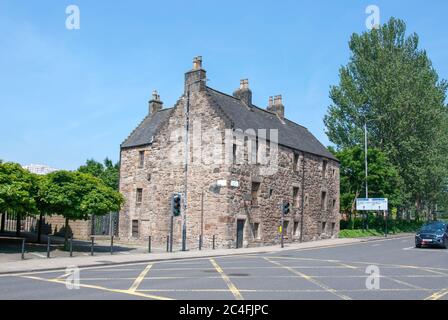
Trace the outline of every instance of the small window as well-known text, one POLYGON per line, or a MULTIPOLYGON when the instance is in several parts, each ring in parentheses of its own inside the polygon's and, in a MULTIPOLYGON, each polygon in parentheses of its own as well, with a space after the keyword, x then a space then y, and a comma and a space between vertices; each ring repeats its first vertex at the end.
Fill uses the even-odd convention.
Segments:
POLYGON ((253 235, 254 239, 258 239, 260 238, 259 235, 259 223, 253 223, 252 226, 253 235))
POLYGON ((141 188, 138 188, 136 192, 136 202, 137 204, 141 204, 142 203, 143 191, 141 188))
POLYGON ((273 189, 271 188, 269 188, 269 198, 271 198, 273 194, 273 189))
POLYGON ((143 168, 144 167, 144 163, 145 151, 140 151, 139 154, 139 168, 143 168))
POLYGON ((322 191, 321 196, 321 210, 327 210, 327 193, 324 191, 322 191))
POLYGON ((257 135, 255 146, 256 146, 255 149, 256 149, 255 152, 255 164, 258 164, 259 162, 258 151, 259 153, 259 142, 258 137, 257 135))
POLYGON ((300 234, 299 226, 299 222, 297 221, 295 221, 294 224, 294 231, 293 231, 295 236, 299 236, 300 234))
POLYGON ((335 209, 336 207, 336 199, 333 199, 332 202, 332 209, 335 209))
POLYGON ((139 237, 139 221, 137 220, 132 220, 132 237, 137 238, 139 237))
POLYGON ((333 237, 335 228, 335 223, 333 222, 331 225, 331 234, 333 237))
POLYGON ((322 222, 321 227, 321 233, 326 233, 326 222, 322 222))
POLYGON ((258 196, 260 187, 260 183, 258 182, 252 182, 251 196, 252 198, 252 205, 254 206, 258 205, 258 196))
POLYGON ((233 144, 232 162, 233 164, 237 164, 237 145, 235 144, 233 144))
POLYGON ((299 171, 299 154, 295 153, 294 154, 293 167, 294 171, 299 171))
POLYGON ((299 206, 299 188, 297 187, 293 187, 293 207, 298 208, 299 206))
POLYGON ((322 175, 325 179, 327 168, 328 162, 327 160, 323 160, 322 169, 322 175))

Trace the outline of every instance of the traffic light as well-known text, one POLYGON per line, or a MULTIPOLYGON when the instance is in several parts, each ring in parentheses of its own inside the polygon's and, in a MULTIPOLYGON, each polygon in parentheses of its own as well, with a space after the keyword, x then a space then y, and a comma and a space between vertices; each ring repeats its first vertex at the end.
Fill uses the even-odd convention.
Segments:
POLYGON ((283 204, 282 208, 282 212, 285 216, 286 215, 290 212, 290 203, 286 201, 284 201, 283 204))
POLYGON ((181 194, 177 193, 174 193, 172 197, 172 215, 175 217, 177 217, 181 215, 181 194))

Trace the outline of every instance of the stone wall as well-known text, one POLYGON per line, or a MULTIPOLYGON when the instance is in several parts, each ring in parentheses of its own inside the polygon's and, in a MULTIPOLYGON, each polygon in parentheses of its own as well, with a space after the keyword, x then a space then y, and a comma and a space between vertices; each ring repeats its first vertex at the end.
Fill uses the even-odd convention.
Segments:
MULTIPOLYGON (((58 215, 52 216, 45 216, 44 218, 42 232, 45 234, 49 234, 53 235, 64 236, 65 232, 65 218, 58 215)), ((91 232, 91 221, 78 220, 76 221, 69 221, 69 226, 74 238, 76 239, 87 240, 90 238, 91 232)))
MULTIPOLYGON (((163 245, 170 230, 171 195, 175 192, 184 192, 184 143, 183 139, 184 129, 184 102, 180 99, 173 109, 169 121, 164 124, 151 145, 139 148, 121 149, 120 192, 126 197, 126 202, 120 213, 120 224, 119 233, 121 239, 132 239, 132 220, 137 220, 139 228, 137 237, 141 240, 145 240, 151 235, 153 243, 163 245), (138 188, 143 189, 143 197, 141 205, 136 203, 136 193, 138 188), (144 168, 138 168, 140 150, 145 152, 144 168)), ((208 164, 192 156, 194 149, 202 145, 205 149, 211 143, 206 131, 212 129, 223 131, 226 125, 218 111, 212 106, 212 102, 204 90, 190 94, 190 117, 192 125, 190 135, 190 151, 188 183, 188 205, 187 214, 188 247, 193 248, 198 246, 198 239, 202 229, 204 240, 204 246, 211 246, 213 235, 217 235, 217 243, 223 244, 230 239, 227 225, 222 222, 227 220, 227 206, 221 199, 225 199, 227 190, 222 189, 219 194, 209 193, 209 186, 220 179, 224 179, 228 176, 227 167, 223 164, 208 164)), ((181 232, 182 222, 181 217, 175 217, 174 222, 174 246, 178 247, 181 243, 181 232)), ((205 150, 203 156, 208 156, 205 150)))
MULTIPOLYGON (((278 242, 280 238, 278 231, 281 215, 280 207, 283 200, 288 200, 292 205, 294 187, 299 189, 298 205, 292 207, 291 213, 284 219, 290 223, 285 231, 286 241, 308 241, 321 238, 336 237, 339 231, 339 164, 335 161, 328 159, 324 176, 323 158, 311 154, 298 152, 299 162, 297 169, 293 169, 294 151, 280 145, 278 156, 278 171, 272 175, 263 175, 260 171, 260 166, 245 163, 232 165, 221 163, 209 163, 197 158, 198 152, 191 152, 202 145, 203 151, 198 153, 204 157, 211 154, 212 137, 207 134, 208 130, 215 129, 222 132, 231 126, 225 115, 213 102, 204 90, 199 90, 192 93, 190 99, 190 117, 191 121, 190 144, 190 162, 188 179, 188 192, 187 225, 188 247, 192 249, 198 247, 198 238, 201 232, 204 236, 204 247, 211 247, 212 238, 215 234, 217 247, 231 248, 236 246, 237 220, 244 220, 244 247, 278 242), (252 205, 247 199, 251 193, 252 182, 260 183, 257 205, 252 205), (226 180, 227 186, 213 190, 209 188, 219 180, 226 180), (258 237, 254 238, 251 226, 254 222, 259 224, 258 237), (230 187, 230 181, 238 181, 238 187, 230 187), (322 205, 322 192, 326 192, 326 203, 322 205), (195 124, 200 123, 200 130, 195 124), (325 222, 325 230, 321 230, 325 222)), ((121 150, 120 192, 125 196, 126 202, 120 213, 119 235, 121 239, 145 241, 151 235, 154 244, 164 245, 170 229, 170 198, 174 192, 184 192, 184 162, 175 163, 171 160, 183 160, 184 106, 185 100, 179 100, 171 111, 171 117, 161 128, 151 145, 121 150), (139 151, 145 151, 145 160, 143 168, 139 168, 139 151), (132 220, 138 221, 138 233, 132 234, 132 220), (137 189, 143 189, 142 203, 137 203, 137 189)), ((174 220, 174 248, 180 248, 182 219, 177 216, 174 220)), ((236 150, 244 154, 244 145, 239 145, 236 150)))

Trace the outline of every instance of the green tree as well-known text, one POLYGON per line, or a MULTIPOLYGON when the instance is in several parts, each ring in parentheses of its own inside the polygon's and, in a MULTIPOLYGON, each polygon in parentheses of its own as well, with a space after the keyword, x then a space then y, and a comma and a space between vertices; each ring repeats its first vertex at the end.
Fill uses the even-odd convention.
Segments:
MULTIPOLYGON (((365 184, 364 149, 358 146, 350 148, 346 148, 339 150, 330 149, 340 161, 340 199, 341 211, 347 213, 351 216, 355 211, 356 198, 364 196, 365 188, 365 184)), ((402 196, 399 191, 402 186, 402 181, 397 171, 388 158, 386 154, 377 149, 371 148, 368 149, 369 167, 368 183, 369 189, 369 196, 374 197, 388 198, 391 207, 397 207, 401 205, 402 200, 402 196)))
POLYGON ((340 84, 331 88, 330 95, 333 102, 324 120, 329 138, 339 150, 363 145, 364 141, 363 125, 367 122, 369 145, 386 153, 390 162, 394 165, 403 181, 402 188, 402 200, 406 207, 415 206, 418 211, 422 211, 425 206, 430 210, 443 191, 443 183, 446 182, 448 162, 443 160, 448 156, 446 145, 448 132, 446 124, 447 120, 446 92, 448 87, 446 81, 440 80, 425 51, 419 48, 419 39, 416 33, 406 36, 406 26, 403 21, 391 18, 389 22, 381 27, 362 34, 353 34, 349 43, 352 54, 349 63, 340 69, 340 84))
POLYGON ((93 176, 101 179, 108 186, 114 189, 114 190, 118 190, 119 186, 119 163, 114 164, 110 159, 106 158, 103 163, 103 164, 98 162, 93 159, 87 160, 85 165, 79 167, 78 170, 79 172, 91 174, 93 176))
POLYGON ((92 214, 99 215, 103 215, 112 211, 118 211, 124 201, 123 197, 117 192, 103 183, 103 181, 89 174, 78 172, 62 171, 58 171, 47 175, 47 182, 41 191, 41 202, 46 211, 49 212, 62 215, 65 219, 65 243, 66 247, 70 230, 69 225, 69 220, 87 220, 92 214))
POLYGON ((20 225, 21 219, 24 215, 37 213, 36 200, 37 190, 35 181, 37 177, 21 167, 19 164, 6 162, 7 163, 0 163, 0 212, 4 213, 6 212, 15 213, 17 222, 16 229, 16 235, 20 236, 20 225))

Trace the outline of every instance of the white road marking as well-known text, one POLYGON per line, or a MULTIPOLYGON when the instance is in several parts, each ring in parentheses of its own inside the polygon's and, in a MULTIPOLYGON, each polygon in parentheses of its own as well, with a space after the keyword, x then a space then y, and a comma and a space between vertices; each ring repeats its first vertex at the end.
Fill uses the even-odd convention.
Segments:
POLYGON ((38 253, 31 252, 28 254, 34 255, 41 258, 46 258, 46 256, 38 253))

